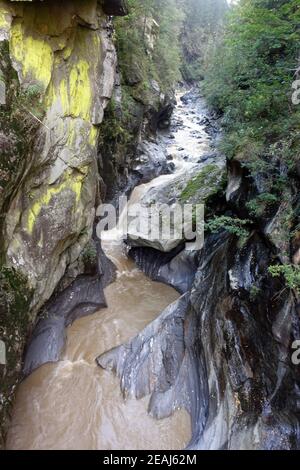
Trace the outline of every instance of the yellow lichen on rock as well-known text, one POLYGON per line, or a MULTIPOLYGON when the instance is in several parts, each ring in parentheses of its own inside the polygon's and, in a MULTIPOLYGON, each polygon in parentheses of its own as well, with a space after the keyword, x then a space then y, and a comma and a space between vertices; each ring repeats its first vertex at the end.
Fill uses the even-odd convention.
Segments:
POLYGON ((69 83, 70 89, 70 100, 69 104, 70 108, 70 115, 74 117, 81 117, 82 119, 89 120, 90 116, 92 100, 92 93, 89 72, 90 67, 87 61, 83 60, 79 60, 72 68, 70 74, 70 79, 69 83))
POLYGON ((62 50, 62 56, 64 60, 67 60, 71 55, 73 50, 71 46, 69 45, 65 47, 62 50))
POLYGON ((93 94, 91 80, 89 73, 90 66, 86 60, 80 60, 72 66, 71 70, 67 78, 63 77, 56 86, 51 80, 51 82, 46 95, 45 104, 48 109, 52 107, 56 109, 58 113, 62 117, 80 118, 85 121, 90 121, 91 116, 92 100, 93 94))
POLYGON ((27 36, 23 29, 23 25, 19 20, 15 20, 12 25, 11 31, 10 52, 13 61, 17 62, 18 69, 22 77, 23 81, 36 81, 43 85, 44 89, 46 89, 51 79, 52 70, 54 57, 52 49, 46 39, 38 39, 31 36, 27 36))
POLYGON ((36 221, 40 214, 43 208, 48 206, 54 196, 59 194, 64 191, 69 190, 73 192, 75 196, 75 200, 74 211, 80 200, 83 182, 88 172, 88 166, 80 168, 80 171, 76 171, 68 170, 64 175, 63 181, 57 185, 52 186, 48 187, 45 193, 37 199, 34 203, 30 208, 28 215, 27 224, 27 230, 29 234, 32 234, 36 221))
POLYGON ((84 120, 89 121, 90 117, 92 101, 92 92, 89 74, 89 65, 85 60, 81 60, 72 66, 68 82, 64 77, 61 81, 59 85, 58 93, 64 117, 65 116, 70 116, 74 118, 81 118, 84 120))
POLYGON ((0 2, 0 28, 9 28, 10 24, 9 17, 9 13, 3 2, 0 2))
POLYGON ((6 14, 6 12, 1 9, 1 3, 0 6, 0 28, 7 28, 9 25, 8 20, 6 14))
POLYGON ((89 140, 88 138, 89 143, 91 146, 95 146, 97 142, 97 139, 99 131, 97 127, 93 126, 90 131, 89 136, 89 140))
POLYGON ((71 148, 74 146, 76 139, 76 124, 75 120, 71 120, 67 125, 68 125, 68 134, 66 143, 69 148, 71 148))
POLYGON ((65 115, 69 115, 69 97, 68 88, 67 84, 66 79, 63 78, 60 83, 59 90, 59 94, 62 106, 63 111, 65 115))

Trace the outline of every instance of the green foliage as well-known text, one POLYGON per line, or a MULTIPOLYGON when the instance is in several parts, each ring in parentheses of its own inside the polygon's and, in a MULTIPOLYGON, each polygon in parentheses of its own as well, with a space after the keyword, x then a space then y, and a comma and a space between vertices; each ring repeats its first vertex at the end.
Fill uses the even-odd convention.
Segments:
POLYGON ((3 315, 9 316, 16 326, 23 323, 23 318, 27 323, 28 313, 28 309, 31 297, 31 291, 27 284, 27 280, 24 275, 12 268, 2 266, 0 269, 0 292, 1 300, 0 319, 3 320, 3 315))
POLYGON ((117 102, 115 99, 111 99, 105 111, 105 117, 100 127, 100 134, 98 144, 101 152, 106 160, 102 160, 102 164, 107 165, 101 168, 101 173, 105 175, 106 179, 105 183, 109 191, 112 190, 115 183, 116 176, 112 167, 117 168, 120 173, 122 172, 124 167, 128 165, 128 161, 135 153, 141 124, 143 116, 141 110, 141 105, 132 97, 132 90, 130 87, 123 85, 121 102, 117 102))
POLYGON ((223 123, 225 132, 222 147, 229 158, 236 157, 248 164, 252 159, 268 161, 275 157, 291 167, 299 156, 299 129, 300 107, 293 106, 291 101, 292 87, 299 55, 300 33, 299 27, 300 19, 299 0, 241 0, 238 4, 232 8, 227 20, 224 36, 212 51, 212 59, 205 78, 204 90, 210 104, 224 113, 223 123))
POLYGON ((256 301, 258 297, 261 293, 262 292, 260 288, 258 286, 254 285, 252 285, 250 289, 250 301, 252 302, 256 301))
POLYGON ((93 273, 97 272, 98 260, 96 242, 95 244, 94 240, 90 240, 83 251, 82 255, 82 259, 84 264, 85 272, 86 273, 95 274, 93 273))
MULTIPOLYGON (((132 115, 135 107, 135 103, 126 86, 122 87, 122 109, 118 111, 118 107, 113 98, 110 101, 105 113, 105 118, 101 126, 101 134, 105 139, 107 144, 111 143, 125 145, 131 141, 132 136, 130 132, 132 115)), ((101 137, 100 142, 101 144, 101 137)))
POLYGON ((251 215, 259 217, 259 216, 263 215, 267 208, 277 203, 279 199, 277 195, 269 193, 263 193, 246 203, 246 206, 249 211, 251 215))
POLYGON ((129 15, 123 18, 117 18, 115 21, 116 35, 116 41, 120 66, 123 73, 128 84, 141 84, 147 90, 147 85, 152 78, 157 81, 163 90, 173 87, 180 77, 179 71, 181 58, 180 54, 179 35, 182 18, 181 12, 177 5, 176 0, 129 0, 129 15), (153 39, 153 51, 150 43, 153 39))
POLYGON ((97 260, 97 249, 94 241, 92 240, 91 239, 85 248, 82 254, 83 260, 85 264, 91 264, 96 262, 97 260))
POLYGON ((10 199, 18 184, 24 176, 24 172, 30 156, 30 152, 35 134, 40 125, 39 119, 41 120, 44 112, 40 97, 41 90, 37 85, 33 84, 29 85, 26 89, 21 89, 16 72, 12 66, 9 54, 8 42, 3 40, 0 44, 0 76, 5 85, 5 104, 0 105, 0 259, 4 248, 4 241, 1 239, 2 235, 2 226, 6 211, 9 205, 10 199))
POLYGON ((300 293, 300 266, 296 265, 288 264, 284 265, 274 265, 269 267, 269 271, 272 276, 275 277, 280 277, 281 275, 284 277, 286 285, 291 289, 295 290, 299 295, 300 293))
POLYGON ((243 219, 235 218, 228 216, 223 215, 221 216, 215 217, 210 220, 205 224, 205 228, 212 233, 216 233, 224 229, 230 233, 237 236, 239 238, 244 240, 248 237, 249 233, 248 229, 246 227, 251 224, 251 221, 247 219, 243 219))
POLYGON ((0 366, 0 442, 5 437, 6 427, 14 397, 15 389, 20 377, 20 373, 21 365, 20 361, 22 354, 25 339, 27 336, 30 320, 29 313, 29 309, 32 296, 32 291, 28 285, 27 280, 21 273, 12 268, 2 266, 0 269, 0 339, 4 341, 6 349, 6 365, 4 368, 0 366))
POLYGON ((211 189, 209 192, 210 197, 214 192, 217 192, 220 188, 219 179, 220 181, 220 174, 221 170, 217 165, 209 164, 204 167, 199 173, 189 180, 186 186, 183 190, 180 196, 180 201, 184 203, 188 202, 202 189, 206 190, 211 189))
POLYGON ((30 84, 26 89, 22 91, 18 94, 16 102, 14 106, 14 112, 21 112, 28 116, 26 118, 31 120, 36 118, 41 121, 45 114, 45 109, 43 105, 43 99, 42 101, 43 91, 39 84, 30 84))
POLYGON ((180 78, 181 53, 179 39, 181 24, 183 17, 181 11, 178 7, 176 0, 155 0, 154 5, 155 11, 154 16, 159 25, 159 31, 157 44, 154 50, 153 58, 159 80, 165 87, 173 86, 180 78))
POLYGON ((183 54, 182 61, 182 74, 185 80, 193 82, 202 79, 209 59, 208 53, 215 42, 221 29, 223 19, 228 7, 226 0, 177 0, 185 14, 181 37, 182 50, 183 54))

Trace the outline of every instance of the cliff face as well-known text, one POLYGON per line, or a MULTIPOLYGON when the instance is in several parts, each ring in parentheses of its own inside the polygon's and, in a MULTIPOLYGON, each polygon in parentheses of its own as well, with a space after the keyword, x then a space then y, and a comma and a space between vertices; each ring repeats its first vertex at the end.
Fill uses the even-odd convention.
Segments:
POLYGON ((38 309, 51 294, 70 263, 74 262, 91 236, 97 187, 96 150, 98 127, 103 118, 103 113, 113 88, 116 58, 114 48, 110 40, 107 22, 96 1, 81 2, 68 1, 62 6, 60 2, 53 1, 40 4, 10 6, 7 2, 2 2, 2 8, 5 12, 7 28, 4 32, 9 42, 9 53, 12 64, 17 73, 21 89, 36 94, 44 116, 40 125, 30 153, 25 156, 27 160, 26 170, 10 204, 4 226, 6 264, 15 268, 27 275, 34 293, 32 303, 34 310, 38 309))
POLYGON ((125 18, 116 18, 115 23, 115 30, 116 46, 118 58, 117 75, 112 99, 106 111, 100 134, 99 157, 100 171, 106 187, 106 198, 111 201, 121 191, 129 192, 138 182, 146 182, 162 173, 168 172, 168 164, 165 156, 160 152, 155 144, 156 129, 168 128, 175 103, 173 87, 168 82, 154 56, 154 48, 159 49, 159 40, 164 31, 148 11, 148 17, 141 18, 133 7, 130 15, 125 18))
POLYGON ((99 127, 103 119, 104 112, 113 90, 115 79, 116 56, 111 37, 111 28, 106 14, 126 14, 124 1, 105 1, 102 5, 95 0, 67 0, 63 2, 50 0, 42 2, 20 2, 0 1, 0 67, 1 99, 0 142, 1 146, 0 177, 1 238, 0 289, 1 304, 0 319, 0 339, 5 341, 6 353, 6 365, 0 365, 2 374, 0 417, 4 425, 17 379, 25 338, 40 308, 50 297, 68 268, 75 274, 79 272, 78 259, 91 238, 96 204, 100 201, 99 180, 96 157, 99 127))

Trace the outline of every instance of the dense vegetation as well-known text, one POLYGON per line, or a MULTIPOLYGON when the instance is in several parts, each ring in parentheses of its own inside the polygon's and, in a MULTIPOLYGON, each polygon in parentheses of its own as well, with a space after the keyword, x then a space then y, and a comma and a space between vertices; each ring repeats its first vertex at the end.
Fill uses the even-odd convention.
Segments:
POLYGON ((242 0, 230 11, 223 38, 214 49, 214 56, 207 73, 205 84, 206 95, 210 103, 224 113, 223 124, 226 132, 223 142, 223 148, 229 158, 239 155, 241 160, 246 161, 250 168, 255 170, 269 164, 271 159, 275 154, 290 166, 294 165, 299 149, 300 137, 299 128, 300 108, 292 105, 292 84, 297 66, 300 40, 300 6, 298 0, 242 0))
POLYGON ((300 0, 240 0, 229 12, 225 21, 223 34, 211 49, 211 56, 206 72, 203 88, 209 103, 222 115, 223 135, 220 148, 229 160, 234 160, 245 169, 253 183, 251 193, 247 196, 245 204, 249 217, 263 224, 282 207, 280 218, 280 235, 277 241, 286 250, 281 253, 286 259, 285 266, 270 266, 270 273, 274 276, 283 275, 288 286, 300 291, 299 267, 292 264, 292 251, 296 249, 299 232, 299 210, 300 206, 298 186, 300 153, 300 107, 292 103, 293 83, 297 77, 297 69, 299 65, 300 25, 300 0))
POLYGON ((182 77, 188 81, 194 81, 203 75, 208 53, 208 46, 215 41, 220 29, 225 13, 228 9, 227 0, 129 0, 129 16, 117 19, 115 23, 117 39, 118 56, 121 68, 132 76, 138 65, 138 74, 143 78, 144 86, 152 78, 158 81, 163 88, 170 88, 182 77), (153 33, 156 47, 149 48, 149 37, 153 33))
POLYGON ((129 0, 129 15, 124 18, 118 18, 115 22, 118 56, 121 69, 125 74, 129 82, 141 81, 143 87, 147 89, 149 80, 154 79, 165 89, 173 86, 180 77, 180 66, 181 54, 179 40, 179 34, 183 17, 180 9, 178 9, 176 0, 129 0), (155 41, 155 47, 152 47, 151 40, 155 41))
POLYGON ((181 70, 184 80, 189 82, 198 80, 204 76, 207 65, 210 59, 211 48, 221 33, 224 17, 228 9, 228 5, 226 0, 178 0, 178 3, 184 12, 184 19, 180 39, 182 50, 182 59, 181 70))

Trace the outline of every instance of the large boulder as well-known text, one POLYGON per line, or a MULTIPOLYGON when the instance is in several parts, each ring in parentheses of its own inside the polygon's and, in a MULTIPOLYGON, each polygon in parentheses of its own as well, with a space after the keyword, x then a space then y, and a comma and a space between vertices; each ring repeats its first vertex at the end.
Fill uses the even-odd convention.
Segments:
POLYGON ((144 141, 137 147, 137 154, 135 158, 133 163, 132 168, 134 172, 138 173, 140 179, 140 183, 144 183, 148 182, 162 174, 168 174, 170 171, 169 165, 167 161, 167 157, 166 152, 162 146, 158 143, 149 141, 144 141))
POLYGON ((191 367, 194 359, 194 353, 185 342, 185 323, 190 297, 186 294, 165 309, 158 318, 151 323, 138 335, 132 341, 111 350, 103 354, 96 359, 97 364, 102 368, 113 371, 120 378, 121 390, 125 396, 134 397, 138 399, 150 394, 149 413, 154 417, 160 419, 171 415, 175 409, 184 408, 192 412, 196 405, 193 398, 193 389, 199 389, 198 377, 195 369, 191 383, 189 379, 192 373, 191 367))
POLYGON ((168 209, 165 213, 162 208, 168 208, 171 210, 177 203, 183 210, 184 204, 197 205, 204 204, 208 199, 219 191, 222 185, 225 172, 225 160, 217 158, 214 162, 198 164, 199 165, 189 165, 181 171, 167 177, 163 177, 152 185, 151 182, 147 187, 139 202, 141 208, 139 214, 139 225, 130 224, 128 231, 128 243, 132 246, 138 246, 151 247, 159 251, 168 252, 172 250, 185 241, 185 234, 175 226, 176 222, 172 216, 170 226, 172 237, 165 236, 161 236, 161 231, 159 227, 160 221, 159 217, 155 215, 162 214, 161 220, 165 223, 168 219, 168 209), (154 212, 154 217, 151 218, 151 207, 154 212))

